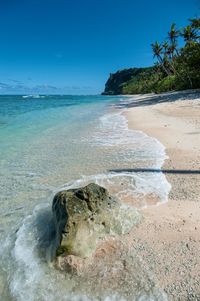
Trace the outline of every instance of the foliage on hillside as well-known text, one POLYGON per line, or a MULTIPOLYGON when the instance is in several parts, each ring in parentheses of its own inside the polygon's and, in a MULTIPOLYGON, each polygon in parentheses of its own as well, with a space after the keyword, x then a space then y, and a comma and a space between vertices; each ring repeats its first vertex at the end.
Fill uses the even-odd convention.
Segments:
POLYGON ((124 94, 126 93, 125 90, 126 85, 133 80, 136 81, 140 80, 142 74, 147 74, 152 73, 153 67, 148 67, 150 68, 131 68, 122 70, 110 75, 109 79, 108 80, 105 85, 105 91, 101 94, 108 95, 115 95, 124 94))
POLYGON ((172 24, 167 39, 161 43, 156 42, 151 45, 152 46, 153 54, 157 61, 154 67, 144 68, 134 68, 123 70, 111 75, 106 84, 104 94, 133 94, 154 92, 159 93, 167 91, 173 91, 178 90, 200 88, 200 18, 196 18, 194 19, 190 19, 190 24, 181 29, 177 29, 175 24, 172 24), (178 47, 179 42, 184 45, 182 47, 178 47))

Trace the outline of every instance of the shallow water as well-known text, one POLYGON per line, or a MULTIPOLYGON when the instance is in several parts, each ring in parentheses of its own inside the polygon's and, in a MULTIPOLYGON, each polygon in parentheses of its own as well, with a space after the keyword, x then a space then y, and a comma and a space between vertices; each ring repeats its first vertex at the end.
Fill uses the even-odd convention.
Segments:
MULTIPOLYGON (((130 269, 124 277, 125 281, 113 292, 111 288, 102 289, 99 274, 106 274, 100 267, 107 264, 102 262, 96 270, 100 269, 95 277, 89 278, 84 275, 80 277, 71 277, 61 273, 49 266, 38 250, 42 240, 44 250, 48 246, 51 230, 51 204, 54 193, 64 187, 74 187, 92 182, 105 186, 123 202, 136 208, 167 201, 170 186, 165 177, 162 173, 147 173, 123 171, 119 173, 110 172, 115 169, 153 168, 160 169, 166 156, 164 147, 155 139, 149 137, 141 132, 129 130, 125 119, 121 113, 115 109, 115 105, 124 99, 117 97, 89 96, 46 96, 40 97, 0 96, 0 215, 1 219, 0 228, 1 245, 0 250, 0 292, 2 301, 16 300, 21 301, 30 300, 39 301, 54 300, 58 297, 60 301, 71 300, 126 300, 166 300, 163 294, 155 288, 155 281, 149 281, 150 277, 148 272, 141 268, 141 274, 136 267, 137 273, 131 270, 139 263, 122 247, 129 263, 130 269), (130 284, 138 281, 139 288, 131 291, 130 284), (98 282, 97 289, 93 291, 94 281, 98 282), (144 282, 148 288, 144 289, 144 282)), ((116 262, 125 260, 122 255, 115 253, 116 261, 111 264, 114 270, 116 262)))

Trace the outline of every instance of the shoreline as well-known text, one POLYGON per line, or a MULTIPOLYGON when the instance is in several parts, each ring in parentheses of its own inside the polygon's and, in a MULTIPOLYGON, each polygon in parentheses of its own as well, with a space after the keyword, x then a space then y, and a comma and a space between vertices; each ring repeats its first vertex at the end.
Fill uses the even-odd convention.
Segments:
POLYGON ((142 259, 150 268, 156 276, 160 285, 167 294, 170 300, 200 300, 200 263, 198 250, 200 250, 200 189, 199 185, 200 177, 200 94, 191 91, 188 93, 184 92, 178 93, 167 93, 163 95, 151 95, 133 96, 132 100, 125 104, 126 111, 123 113, 128 121, 129 128, 142 131, 152 137, 154 137, 165 146, 167 158, 162 168, 166 173, 166 178, 172 187, 169 195, 168 202, 157 206, 151 206, 142 210, 144 221, 135 229, 130 234, 129 240, 132 237, 135 249, 139 251, 142 247, 144 251, 141 253, 142 259))

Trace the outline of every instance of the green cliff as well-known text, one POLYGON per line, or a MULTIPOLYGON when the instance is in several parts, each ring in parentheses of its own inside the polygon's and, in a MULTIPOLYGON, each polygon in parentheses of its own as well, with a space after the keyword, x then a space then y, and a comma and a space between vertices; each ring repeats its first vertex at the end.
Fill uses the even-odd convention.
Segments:
POLYGON ((140 93, 144 92, 148 92, 149 91, 145 91, 145 84, 143 84, 139 89, 139 85, 140 85, 142 81, 149 79, 149 78, 155 71, 154 72, 155 67, 149 67, 145 68, 131 68, 118 71, 115 73, 110 74, 110 76, 107 81, 105 85, 105 89, 103 93, 101 94, 106 95, 110 95, 129 94, 140 93))

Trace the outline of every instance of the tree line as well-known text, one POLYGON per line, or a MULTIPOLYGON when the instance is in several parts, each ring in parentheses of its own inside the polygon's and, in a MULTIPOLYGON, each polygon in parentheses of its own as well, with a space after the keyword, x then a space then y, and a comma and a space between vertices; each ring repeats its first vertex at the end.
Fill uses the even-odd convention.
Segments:
POLYGON ((168 91, 200 88, 200 17, 197 17, 189 19, 189 24, 182 28, 177 28, 175 23, 172 24, 165 38, 161 43, 157 41, 151 44, 153 55, 156 60, 155 66, 141 73, 138 77, 134 77, 128 82, 124 83, 123 89, 123 93, 127 94, 136 93, 145 93, 154 92, 158 93, 168 91))
POLYGON ((156 57, 160 66, 162 67, 163 71, 167 76, 174 75, 178 75, 178 77, 182 78, 183 82, 188 81, 190 88, 193 88, 193 82, 190 73, 190 69, 192 63, 195 63, 195 56, 194 58, 194 62, 192 62, 192 56, 196 54, 199 50, 200 36, 200 18, 194 18, 189 20, 190 24, 181 29, 177 29, 175 23, 172 24, 169 32, 168 33, 168 39, 161 43, 157 41, 151 45, 153 51, 154 57, 156 57), (178 47, 178 38, 182 38, 185 44, 182 48, 178 47), (188 58, 190 61, 189 63, 188 58))

